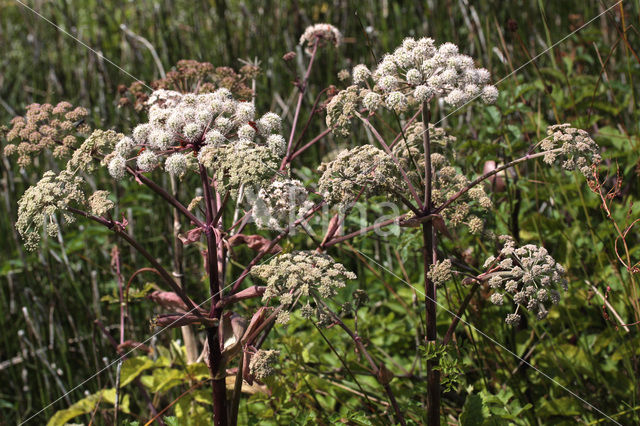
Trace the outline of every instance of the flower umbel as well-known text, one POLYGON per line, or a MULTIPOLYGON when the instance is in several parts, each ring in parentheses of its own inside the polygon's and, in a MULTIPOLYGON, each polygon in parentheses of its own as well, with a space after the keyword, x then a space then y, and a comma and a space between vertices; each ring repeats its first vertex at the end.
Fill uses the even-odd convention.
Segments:
POLYGON ((341 209, 345 209, 355 202, 359 195, 364 199, 377 195, 386 195, 403 191, 404 185, 397 168, 391 157, 383 151, 370 145, 363 145, 352 149, 342 151, 335 160, 321 165, 319 169, 323 173, 318 182, 318 189, 321 194, 330 205, 336 205, 341 209))
POLYGON ((309 54, 312 53, 314 44, 317 42, 319 48, 325 45, 330 44, 336 47, 342 43, 342 34, 337 28, 332 25, 325 23, 319 23, 307 27, 300 38, 299 45, 306 45, 305 51, 309 54))
MULTIPOLYGON (((601 160, 599 153, 599 147, 585 130, 573 128, 569 123, 554 125, 547 127, 547 137, 539 144, 544 151, 550 151, 556 148, 561 148, 561 157, 566 159, 562 164, 563 168, 570 171, 577 170, 589 179, 592 175, 590 166, 599 164, 601 160)), ((553 152, 547 152, 544 158, 545 163, 552 164, 557 159, 558 154, 553 152)))
MULTIPOLYGON (((312 202, 308 200, 308 193, 304 186, 300 181, 294 179, 274 180, 268 188, 262 188, 259 192, 254 204, 253 211, 253 216, 259 228, 266 228, 278 231, 283 231, 296 221, 310 211, 313 206, 312 202)), ((290 232, 295 231, 292 228, 290 232)))
POLYGON ((267 264, 254 267, 251 271, 252 276, 259 278, 267 283, 267 288, 263 296, 263 301, 278 297, 283 308, 290 309, 293 301, 299 296, 329 298, 335 296, 338 290, 345 287, 346 281, 356 279, 355 274, 349 271, 341 264, 334 261, 329 255, 312 251, 297 251, 290 253, 282 254, 274 258, 267 264))
POLYGON ((249 370, 251 375, 257 380, 261 381, 270 376, 275 372, 274 365, 279 359, 280 352, 276 350, 259 350, 251 356, 251 360, 249 364, 249 370))
POLYGON ((4 147, 4 156, 18 154, 18 164, 23 167, 31 164, 32 158, 44 149, 51 149, 56 158, 68 156, 77 145, 79 135, 88 133, 89 127, 84 121, 88 114, 87 109, 80 107, 75 108, 68 102, 61 102, 54 106, 50 104, 32 104, 27 107, 27 111, 24 117, 16 117, 11 121, 12 127, 6 134, 6 138, 10 143, 4 147))
POLYGON ((352 71, 353 84, 333 97, 327 108, 327 124, 335 134, 346 136, 349 132, 349 122, 359 108, 366 108, 372 113, 384 106, 388 110, 399 113, 418 107, 436 97, 442 98, 445 103, 453 107, 459 107, 479 97, 485 103, 492 103, 498 98, 498 91, 494 86, 489 84, 490 74, 485 68, 476 68, 472 57, 458 53, 458 47, 451 43, 445 43, 437 47, 432 39, 428 38, 413 39, 408 37, 394 52, 386 55, 372 72, 365 64, 356 65, 352 71))
POLYGON ((446 260, 436 262, 435 264, 431 265, 430 269, 427 275, 429 279, 437 285, 441 285, 445 283, 452 278, 451 267, 451 261, 448 259, 444 259, 446 260))
MULTIPOLYGON (((498 94, 497 88, 489 84, 490 74, 485 68, 476 68, 473 59, 466 55, 460 54, 456 45, 447 42, 437 47, 431 38, 406 38, 401 45, 392 53, 386 54, 372 73, 363 65, 356 66, 353 71, 354 84, 366 84, 370 74, 375 90, 385 94, 397 93, 396 97, 404 96, 409 106, 428 101, 434 96, 442 97, 447 104, 457 107, 479 96, 486 103, 494 103, 498 94)), ((386 105, 391 109, 396 109, 391 105, 386 105)))
POLYGON ((45 172, 41 180, 35 185, 28 188, 18 203, 18 218, 16 224, 16 228, 25 241, 25 247, 29 250, 35 250, 40 240, 40 228, 44 227, 50 236, 57 236, 58 229, 55 218, 56 213, 62 212, 64 219, 68 222, 72 222, 76 219, 65 211, 70 204, 83 204, 86 196, 80 188, 85 181, 66 170, 57 175, 51 171, 45 172))
MULTIPOLYGON (((432 174, 431 181, 433 186, 432 191, 432 200, 435 207, 444 203, 453 195, 462 189, 469 183, 469 179, 452 166, 450 159, 456 154, 453 148, 456 138, 447 134, 444 129, 429 125, 429 131, 430 139, 432 146, 446 153, 432 152, 431 156, 432 174)), ((476 186, 457 199, 455 203, 440 213, 445 221, 448 227, 466 226, 472 234, 479 234, 484 229, 484 222, 482 218, 492 205, 491 200, 480 186, 476 186)), ((422 123, 416 123, 408 128, 403 139, 394 146, 393 152, 408 176, 414 183, 416 188, 422 188, 421 180, 424 173, 424 148, 422 136, 424 132, 424 127, 422 123)))
POLYGON ((235 195, 242 184, 255 189, 268 184, 279 167, 286 143, 280 134, 281 120, 277 114, 268 112, 257 120, 255 107, 252 103, 235 100, 229 89, 219 88, 214 93, 188 94, 162 89, 154 91, 150 98, 149 121, 135 127, 131 137, 123 137, 116 145, 112 154, 108 155, 106 160, 110 174, 118 180, 124 176, 128 160, 135 151, 138 170, 148 173, 164 163, 164 170, 168 173, 181 178, 189 171, 197 170, 197 163, 192 153, 196 154, 198 162, 208 168, 214 169, 219 186, 235 195))
POLYGON ((560 299, 559 289, 567 290, 566 274, 564 268, 551 257, 545 248, 530 244, 517 248, 513 239, 503 236, 505 243, 498 258, 490 257, 485 263, 485 268, 489 268, 487 273, 489 277, 488 284, 494 291, 491 297, 492 303, 502 305, 506 296, 510 296, 517 305, 516 312, 508 315, 505 321, 511 325, 516 325, 520 319, 518 311, 521 306, 535 313, 538 319, 547 317, 549 304, 557 304, 560 299))

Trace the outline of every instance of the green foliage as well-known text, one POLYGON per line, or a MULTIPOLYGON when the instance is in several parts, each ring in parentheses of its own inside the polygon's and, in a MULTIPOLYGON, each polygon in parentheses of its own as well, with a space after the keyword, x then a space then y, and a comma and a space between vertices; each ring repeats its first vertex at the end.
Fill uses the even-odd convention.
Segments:
POLYGON ((518 400, 511 391, 503 389, 494 394, 488 394, 484 392, 481 394, 483 406, 488 410, 488 418, 492 420, 488 424, 492 424, 493 420, 500 419, 506 420, 516 425, 527 424, 527 422, 523 416, 528 410, 532 409, 533 405, 529 403, 522 406, 518 400))
POLYGON ((485 419, 484 407, 482 398, 475 394, 469 394, 466 399, 459 418, 461 426, 481 426, 485 419))
POLYGON ((441 373, 441 385, 444 393, 455 391, 458 386, 462 383, 461 377, 463 373, 463 368, 459 359, 454 352, 455 348, 439 345, 429 344, 421 347, 422 357, 425 363, 429 361, 435 361, 437 366, 436 369, 441 373))
MULTIPOLYGON (((47 426, 63 426, 73 419, 81 415, 93 413, 99 405, 105 403, 115 405, 116 389, 106 389, 90 395, 76 402, 66 409, 58 411, 49 419, 47 426)), ((125 395, 123 398, 121 395, 120 410, 124 413, 129 413, 129 396, 125 395)))

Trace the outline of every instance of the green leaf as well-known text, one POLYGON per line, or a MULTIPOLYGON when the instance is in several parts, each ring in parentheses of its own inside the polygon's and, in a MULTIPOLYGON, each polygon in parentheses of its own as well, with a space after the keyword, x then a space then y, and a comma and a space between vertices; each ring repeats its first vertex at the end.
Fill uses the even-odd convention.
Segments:
POLYGON ((484 420, 483 405, 482 398, 475 394, 470 394, 466 398, 460 418, 460 426, 477 426, 482 425, 484 420))
POLYGON ((120 387, 124 387, 132 381, 137 377, 144 371, 153 367, 155 363, 150 359, 144 356, 135 357, 125 360, 122 366, 121 370, 120 383, 120 387))
MULTIPOLYGON (((88 414, 94 411, 97 404, 105 402, 115 406, 116 389, 105 389, 81 399, 66 409, 56 412, 50 419, 47 424, 47 426, 64 426, 67 422, 76 417, 84 414, 88 414)), ((123 398, 121 394, 120 410, 125 413, 129 413, 129 398, 125 395, 123 398)))
POLYGON ((579 402, 573 397, 566 396, 568 397, 553 398, 544 402, 536 412, 540 418, 556 416, 576 416, 581 414, 582 408, 579 402))
POLYGON ((167 416, 169 417, 164 417, 164 421, 167 426, 180 426, 178 422, 178 419, 174 416, 167 416))
POLYGON ((210 373, 208 368, 204 362, 199 362, 201 363, 196 363, 187 365, 187 370, 190 376, 197 380, 202 380, 210 378, 210 373))
POLYGON ((141 377, 141 382, 153 393, 166 391, 182 383, 189 378, 186 372, 177 369, 169 368, 159 368, 154 370, 152 374, 141 377))

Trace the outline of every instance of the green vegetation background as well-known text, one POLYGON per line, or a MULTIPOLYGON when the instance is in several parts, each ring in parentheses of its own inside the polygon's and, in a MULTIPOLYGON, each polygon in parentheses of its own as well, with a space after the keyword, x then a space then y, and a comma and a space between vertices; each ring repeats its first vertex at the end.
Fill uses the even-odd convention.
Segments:
MULTIPOLYGON (((280 57, 295 47, 306 25, 321 21, 335 24, 347 38, 338 51, 323 50, 311 79, 311 94, 331 84, 342 87, 335 74, 391 50, 406 36, 431 36, 439 42, 452 41, 490 70, 496 82, 613 4, 595 1, 366 1, 354 2, 182 0, 135 1, 65 0, 26 2, 45 17, 144 82, 160 77, 149 51, 122 31, 121 24, 153 44, 166 70, 182 58, 240 67, 239 59, 259 59, 263 71, 256 84, 259 109, 280 112, 288 105, 285 121, 291 123, 293 77, 280 57)), ((523 241, 543 244, 570 272, 570 291, 545 322, 530 322, 517 331, 502 324, 506 310, 490 305, 481 291, 464 318, 538 368, 623 424, 638 424, 639 343, 638 326, 618 327, 613 310, 628 324, 636 321, 627 290, 636 283, 614 256, 615 230, 582 178, 535 164, 503 194, 493 195, 498 209, 489 224, 496 232, 513 233, 523 241), (604 318, 601 295, 607 294, 612 308, 604 318)), ((109 264, 109 251, 114 242, 108 233, 88 223, 66 228, 61 240, 49 239, 38 254, 25 253, 13 228, 18 198, 43 170, 57 167, 48 159, 27 172, 3 157, 0 163, 2 194, 0 212, 0 425, 24 420, 105 365, 103 358, 114 359, 113 350, 92 322, 98 316, 107 325, 117 324, 118 306, 98 300, 114 293, 116 286, 109 264)), ((613 218, 621 224, 638 216, 638 206, 629 207, 638 197, 638 102, 640 2, 628 0, 500 83, 501 98, 495 107, 471 106, 443 122, 458 138, 468 172, 479 173, 486 159, 515 158, 543 135, 547 124, 570 122, 591 132, 603 149, 609 174, 622 177, 621 194, 613 200, 613 218)), ((132 83, 132 78, 12 0, 0 0, 0 122, 6 123, 29 103, 65 100, 90 108, 93 126, 127 131, 134 124, 132 112, 117 108, 117 85, 132 83)), ((520 424, 566 424, 598 422, 600 415, 472 329, 458 327, 463 344, 450 354, 444 377, 454 381, 443 399, 445 414, 466 424, 482 424, 482 416, 520 424), (481 417, 471 415, 482 401, 481 417)), ((257 396, 241 406, 242 421, 282 423, 329 422, 342 418, 361 423, 366 412, 362 398, 335 385, 355 387, 314 327, 295 319, 287 331, 278 329, 270 340, 286 348, 274 399, 257 396)), ((372 342, 376 356, 392 359, 396 374, 411 367, 420 303, 410 315, 382 283, 394 288, 404 302, 411 304, 413 292, 389 273, 373 265, 374 273, 345 248, 333 252, 357 272, 373 303, 360 317, 361 332, 372 342)), ((142 240, 160 259, 170 262, 170 211, 132 185, 118 193, 142 240)), ((356 240, 353 245, 401 275, 396 248, 412 284, 420 285, 418 241, 408 236, 356 240)), ((403 407, 420 422, 423 381, 414 374, 392 381, 403 407)), ((113 385, 114 369, 101 374, 36 418, 38 424, 85 395, 113 385)), ((141 341, 151 334, 148 323, 153 307, 146 301, 133 303, 127 337, 141 341)), ((344 142, 330 139, 296 163, 307 177, 324 153, 344 142)), ((350 343, 336 330, 328 330, 325 335, 355 368, 359 368, 350 343)), ((440 300, 454 310, 466 291, 458 284, 439 293, 440 300)), ((160 394, 159 405, 163 407, 187 388, 181 385, 160 394)), ((632 256, 640 260, 637 229, 628 235, 632 256)), ((170 355, 172 331, 154 341, 170 355)), ((362 382, 370 396, 382 398, 373 381, 365 377, 362 382)), ((144 266, 129 253, 125 273, 144 266)), ((446 328, 450 315, 440 309, 439 326, 446 328)), ((90 184, 112 189, 105 175, 90 184)), ((319 116, 311 124, 316 133, 325 127, 319 116)), ((468 240, 471 246, 483 248, 483 241, 468 240)), ((131 405, 140 404, 134 392, 131 405)))

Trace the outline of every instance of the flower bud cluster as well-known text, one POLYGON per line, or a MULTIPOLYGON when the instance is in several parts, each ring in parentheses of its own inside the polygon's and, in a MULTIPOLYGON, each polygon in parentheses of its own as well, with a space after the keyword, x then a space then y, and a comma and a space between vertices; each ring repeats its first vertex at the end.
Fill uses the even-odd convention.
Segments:
POLYGON ((29 187, 18 202, 18 217, 16 223, 16 228, 21 236, 25 241, 25 247, 29 250, 35 250, 40 240, 40 228, 45 228, 49 236, 57 236, 58 228, 55 218, 56 213, 62 211, 66 222, 73 222, 75 217, 64 212, 70 204, 83 204, 85 200, 85 194, 80 188, 85 181, 66 170, 57 175, 52 171, 45 172, 42 178, 36 185, 29 187))
POLYGON ((103 158, 102 165, 107 164, 106 158, 113 150, 116 144, 125 136, 112 130, 103 131, 105 130, 96 129, 92 133, 80 146, 75 149, 71 158, 67 163, 66 168, 74 174, 81 172, 93 172, 96 168, 98 158, 103 158))
POLYGON ((547 137, 539 144, 544 151, 550 151, 556 148, 561 148, 561 154, 554 152, 547 152, 544 157, 544 161, 548 164, 554 163, 559 156, 564 159, 562 166, 565 169, 570 171, 577 170, 588 178, 592 178, 592 172, 591 167, 600 163, 599 147, 596 143, 585 130, 573 128, 569 123, 554 125, 547 127, 547 137))
MULTIPOLYGON (((350 133, 350 126, 351 120, 357 111, 362 98, 361 94, 362 90, 357 86, 353 85, 333 96, 327 106, 326 124, 331 129, 334 134, 345 137, 350 133)), ((370 98, 368 101, 371 102, 370 98)))
POLYGON ((230 192, 233 197, 237 196, 238 190, 242 185, 253 190, 269 185, 273 177, 277 172, 284 154, 283 147, 285 143, 281 135, 273 135, 273 137, 268 137, 267 146, 245 140, 239 140, 233 144, 222 145, 218 147, 212 146, 205 146, 199 156, 200 163, 215 170, 216 178, 220 188, 230 192))
POLYGON ((149 95, 145 84, 139 81, 134 82, 128 87, 123 85, 118 88, 121 95, 119 102, 120 107, 132 105, 136 111, 146 110, 153 105, 161 105, 167 100, 171 100, 173 93, 195 93, 200 94, 213 92, 219 88, 227 88, 237 99, 250 100, 254 92, 247 84, 260 73, 259 67, 253 64, 246 64, 237 71, 229 67, 215 67, 210 63, 191 60, 179 60, 172 71, 167 72, 166 77, 152 82, 148 85, 155 89, 154 93, 149 95))
POLYGON ((348 270, 341 264, 334 261, 329 255, 312 251, 294 251, 294 252, 282 254, 272 258, 268 264, 256 266, 251 270, 251 275, 267 282, 267 288, 263 296, 263 302, 277 297, 281 306, 287 309, 291 309, 294 302, 299 296, 306 297, 313 297, 330 298, 336 295, 339 289, 344 288, 347 280, 356 279, 356 275, 348 270))
POLYGON ((79 146, 75 149, 73 155, 62 172, 56 175, 53 171, 47 171, 36 185, 29 187, 18 202, 18 219, 16 223, 16 228, 25 241, 25 245, 28 250, 35 250, 40 239, 40 228, 46 228, 47 233, 51 236, 55 236, 59 230, 55 216, 59 211, 67 222, 73 222, 75 217, 65 211, 70 206, 82 207, 87 203, 91 213, 101 216, 114 207, 114 203, 108 199, 109 191, 97 191, 87 199, 82 187, 86 183, 84 179, 76 175, 80 172, 92 172, 95 168, 97 158, 114 148, 116 142, 124 136, 111 130, 106 131, 96 130, 79 146))
POLYGON ((259 381, 261 381, 270 376, 275 372, 274 365, 279 361, 280 352, 276 350, 259 350, 254 354, 252 354, 250 363, 249 364, 249 371, 253 378, 259 381))
MULTIPOLYGON (((312 202, 308 200, 308 193, 304 186, 299 180, 291 179, 279 179, 274 181, 266 188, 260 189, 252 210, 255 221, 259 228, 265 228, 281 232, 288 228, 298 219, 302 217, 310 211, 313 206, 312 202)), ((294 227, 290 232, 294 231, 294 227)))
POLYGON ((437 261, 435 264, 431 265, 427 276, 431 281, 437 285, 441 285, 445 283, 452 278, 451 267, 451 261, 448 259, 441 261, 437 261))
POLYGON ((339 46, 342 42, 343 37, 340 31, 332 25, 325 23, 317 23, 306 28, 299 41, 299 45, 306 45, 305 51, 309 54, 313 53, 313 48, 316 42, 318 43, 318 48, 322 47, 328 44, 331 44, 335 47, 339 46))
POLYGON ((77 144, 79 135, 88 133, 90 127, 82 122, 88 116, 88 111, 80 107, 73 108, 69 102, 61 102, 54 106, 50 104, 32 104, 27 107, 27 111, 24 117, 16 117, 11 122, 11 127, 5 136, 8 142, 4 149, 4 156, 18 154, 18 164, 23 167, 30 165, 34 156, 45 149, 51 149, 56 158, 66 157, 77 144))
POLYGON ((521 318, 518 311, 521 306, 534 313, 539 320, 547 317, 549 304, 557 304, 561 298, 558 289, 567 290, 567 286, 565 269, 550 256, 545 248, 530 244, 520 247, 516 247, 514 240, 509 237, 503 236, 505 243, 498 257, 489 257, 484 264, 484 268, 488 269, 488 284, 493 290, 491 302, 498 305, 502 305, 506 296, 510 296, 517 305, 516 311, 507 316, 506 321, 509 325, 517 325, 521 318))
POLYGON ((95 192, 89 197, 88 202, 90 212, 95 215, 102 216, 106 214, 110 210, 114 207, 114 203, 108 198, 109 192, 104 190, 100 190, 95 192))
POLYGON ((336 159, 328 163, 323 163, 318 170, 323 173, 318 182, 318 190, 328 204, 332 206, 337 205, 340 210, 345 210, 357 200, 359 196, 363 199, 378 195, 386 195, 404 192, 405 187, 398 170, 392 158, 385 152, 370 145, 363 145, 339 153, 336 159))

